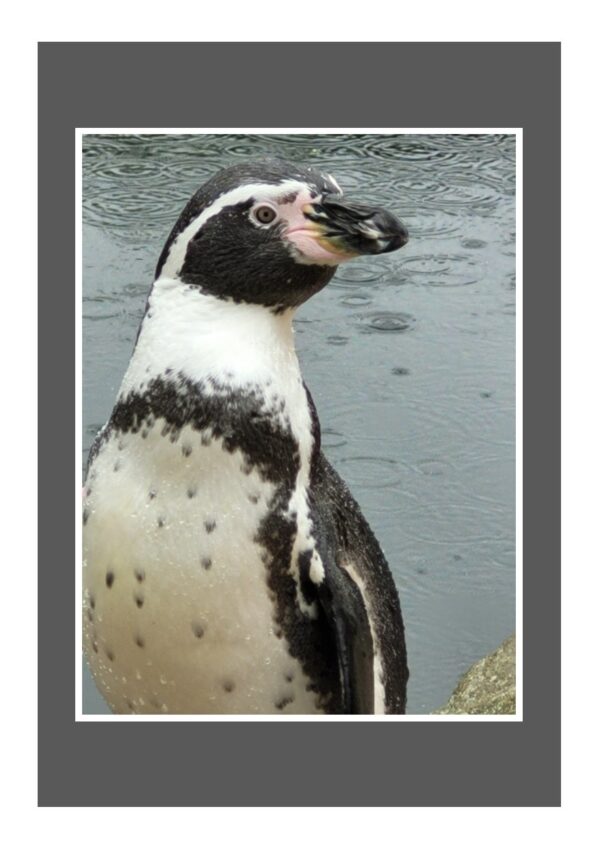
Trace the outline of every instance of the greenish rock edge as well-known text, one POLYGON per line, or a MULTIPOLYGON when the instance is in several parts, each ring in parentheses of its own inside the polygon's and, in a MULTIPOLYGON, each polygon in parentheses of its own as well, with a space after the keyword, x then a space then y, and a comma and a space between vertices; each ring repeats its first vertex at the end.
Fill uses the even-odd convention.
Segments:
POLYGON ((446 705, 434 711, 434 714, 444 715, 449 714, 516 714, 516 668, 515 635, 505 640, 495 651, 473 664, 462 677, 446 705))

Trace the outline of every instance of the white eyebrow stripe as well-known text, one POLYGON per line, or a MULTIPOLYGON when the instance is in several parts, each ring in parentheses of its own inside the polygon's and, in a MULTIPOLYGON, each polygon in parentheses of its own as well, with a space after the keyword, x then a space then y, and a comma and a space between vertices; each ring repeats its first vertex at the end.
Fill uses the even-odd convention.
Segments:
POLYGON ((245 202, 253 198, 257 200, 270 199, 263 195, 272 195, 276 189, 279 194, 283 189, 286 193, 293 190, 298 191, 306 187, 305 183, 294 180, 285 180, 279 183, 267 183, 245 184, 222 194, 189 223, 185 229, 178 235, 170 247, 169 252, 160 273, 159 278, 174 278, 178 276, 183 266, 189 242, 194 238, 205 223, 212 217, 216 215, 226 207, 245 202))

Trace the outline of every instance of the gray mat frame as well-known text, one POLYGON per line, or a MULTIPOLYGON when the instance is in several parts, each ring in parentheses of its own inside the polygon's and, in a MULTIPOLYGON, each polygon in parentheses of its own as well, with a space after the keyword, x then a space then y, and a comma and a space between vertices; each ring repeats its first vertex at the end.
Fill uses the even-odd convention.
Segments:
POLYGON ((39 804, 43 806, 279 806, 286 805, 333 806, 556 806, 560 801, 560 45, 556 43, 375 43, 360 44, 45 43, 39 45, 39 460, 39 804), (188 127, 229 129, 242 127, 321 128, 374 127, 523 128, 524 240, 523 260, 524 364, 523 600, 524 712, 523 722, 274 722, 75 722, 75 499, 75 128, 80 127, 188 127), (285 75, 271 71, 285 66, 285 75))

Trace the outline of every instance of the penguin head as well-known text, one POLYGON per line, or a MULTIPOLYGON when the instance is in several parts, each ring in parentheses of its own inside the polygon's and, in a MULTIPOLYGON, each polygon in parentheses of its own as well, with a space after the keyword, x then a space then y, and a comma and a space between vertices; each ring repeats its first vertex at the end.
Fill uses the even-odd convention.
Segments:
POLYGON ((259 304, 278 310, 297 307, 326 285, 340 263, 361 255, 386 253, 402 247, 408 240, 407 228, 387 210, 347 201, 334 178, 316 169, 275 159, 232 166, 220 171, 197 191, 182 212, 163 249, 157 266, 156 277, 181 280, 183 284, 197 286, 205 293, 237 302, 259 304))

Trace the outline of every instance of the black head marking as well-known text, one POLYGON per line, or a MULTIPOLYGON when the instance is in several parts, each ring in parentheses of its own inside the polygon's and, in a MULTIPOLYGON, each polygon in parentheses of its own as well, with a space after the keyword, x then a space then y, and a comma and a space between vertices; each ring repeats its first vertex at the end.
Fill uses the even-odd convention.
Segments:
POLYGON ((264 159, 227 168, 219 172, 196 192, 181 214, 166 242, 157 265, 156 276, 181 280, 186 292, 192 289, 231 301, 264 305, 277 312, 298 306, 325 286, 332 277, 339 262, 361 254, 377 254, 399 249, 409 237, 404 225, 386 210, 344 200, 335 179, 315 169, 276 159, 264 159))
MULTIPOLYGON (((257 183, 278 185, 287 180, 295 180, 307 184, 317 194, 334 190, 329 178, 315 168, 305 167, 276 158, 266 158, 262 160, 238 164, 219 171, 196 192, 185 207, 169 235, 158 262, 155 277, 159 276, 174 241, 181 232, 219 197, 241 186, 257 183)), ((284 198, 289 202, 294 199, 289 192, 284 198)))
MULTIPOLYGON (((204 222, 186 245, 184 262, 176 271, 183 283, 211 294, 241 302, 257 303, 277 309, 297 306, 325 286, 335 272, 335 265, 300 264, 292 255, 288 246, 281 240, 281 225, 270 228, 257 227, 250 222, 249 213, 255 201, 251 198, 232 202, 204 222)), ((200 188, 185 207, 168 238, 157 264, 156 277, 160 276, 178 237, 215 202, 232 191, 256 184, 278 187, 288 181, 300 182, 315 197, 335 191, 330 179, 318 170, 277 159, 265 159, 260 161, 239 164, 222 170, 200 188)), ((292 203, 299 192, 292 189, 277 196, 280 203, 292 203)))
POLYGON ((253 203, 249 201, 225 209, 206 222, 189 244, 181 273, 181 279, 198 287, 204 292, 223 298, 230 298, 238 302, 254 303, 278 309, 298 306, 324 287, 335 274, 335 266, 297 263, 275 229, 258 229, 248 222, 248 213, 253 203))

